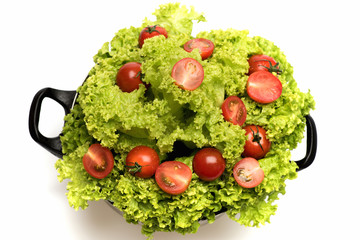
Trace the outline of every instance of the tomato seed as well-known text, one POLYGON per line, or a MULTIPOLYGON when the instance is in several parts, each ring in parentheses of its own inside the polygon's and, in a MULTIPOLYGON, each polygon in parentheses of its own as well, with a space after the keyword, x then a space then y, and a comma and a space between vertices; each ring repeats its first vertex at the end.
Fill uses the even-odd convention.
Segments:
POLYGON ((239 169, 239 171, 237 173, 240 178, 245 182, 249 182, 252 181, 252 177, 250 172, 249 172, 244 169, 239 169))

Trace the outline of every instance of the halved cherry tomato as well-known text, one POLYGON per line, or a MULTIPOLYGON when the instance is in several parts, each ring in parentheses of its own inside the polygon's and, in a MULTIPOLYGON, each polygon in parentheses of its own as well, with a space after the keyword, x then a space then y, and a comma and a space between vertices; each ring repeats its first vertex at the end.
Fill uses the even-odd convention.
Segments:
POLYGON ((236 125, 240 125, 241 126, 246 121, 247 113, 246 108, 243 102, 239 97, 235 96, 228 96, 230 97, 226 98, 222 105, 222 113, 224 117, 225 120, 230 122, 236 125))
POLYGON ((138 177, 143 178, 148 178, 152 177, 155 173, 156 170, 160 163, 160 160, 158 155, 156 151, 153 149, 149 147, 140 145, 132 149, 128 154, 126 158, 126 166, 131 174, 133 174, 138 177))
POLYGON ((194 90, 201 85, 202 82, 204 78, 204 71, 202 66, 199 62, 192 58, 184 58, 177 62, 174 66, 172 70, 171 76, 175 79, 175 84, 179 86, 181 88, 185 90, 194 90))
POLYGON ((280 97, 282 92, 282 85, 279 79, 271 73, 270 72, 262 71, 257 71, 250 75, 248 79, 247 86, 247 92, 250 98, 257 102, 265 104, 270 103, 274 101, 280 97))
POLYGON ((83 159, 82 159, 85 170, 92 176, 99 179, 105 178, 112 170, 114 165, 114 160, 113 155, 109 149, 100 145, 99 143, 95 143, 90 146, 87 152, 83 157, 83 159))
POLYGON ((201 38, 194 38, 196 39, 192 39, 185 43, 184 48, 187 52, 191 52, 192 51, 196 48, 199 49, 200 54, 202 58, 202 60, 206 59, 212 55, 214 49, 214 45, 213 42, 207 39, 201 38))
POLYGON ((242 154, 245 157, 252 157, 256 159, 259 159, 264 157, 269 151, 271 146, 271 142, 267 139, 266 134, 266 130, 263 128, 259 126, 253 125, 249 125, 244 127, 244 128, 246 132, 247 139, 244 146, 244 150, 242 154))
POLYGON ((167 32, 164 28, 157 25, 152 25, 154 26, 148 26, 141 30, 139 37, 139 45, 141 49, 142 47, 145 39, 151 38, 156 36, 163 35, 167 38, 168 36, 167 32))
POLYGON ((181 162, 177 161, 167 161, 160 164, 155 173, 155 179, 159 187, 165 192, 172 195, 177 195, 185 192, 189 185, 191 181, 192 176, 192 172, 190 168, 185 164, 181 162))
POLYGON ((196 153, 193 159, 193 168, 194 172, 198 175, 201 180, 208 181, 212 181, 216 179, 221 176, 225 169, 225 161, 220 151, 214 148, 206 148, 202 149, 196 153))
POLYGON ((274 72, 278 74, 279 74, 283 71, 279 68, 279 63, 275 63, 277 62, 271 57, 266 55, 254 55, 250 57, 248 61, 249 65, 249 70, 248 74, 250 75, 255 72, 258 71, 263 71, 274 72))
POLYGON ((125 64, 124 64, 119 70, 116 77, 116 82, 120 89, 124 92, 131 92, 136 89, 139 89, 139 84, 144 84, 141 80, 141 64, 137 62, 130 62, 125 64))
POLYGON ((259 163, 256 159, 252 158, 248 157, 250 158, 244 158, 235 164, 234 168, 233 169, 233 175, 237 183, 241 186, 245 188, 252 188, 257 186, 263 181, 264 177, 264 171, 260 168, 260 164, 259 163))

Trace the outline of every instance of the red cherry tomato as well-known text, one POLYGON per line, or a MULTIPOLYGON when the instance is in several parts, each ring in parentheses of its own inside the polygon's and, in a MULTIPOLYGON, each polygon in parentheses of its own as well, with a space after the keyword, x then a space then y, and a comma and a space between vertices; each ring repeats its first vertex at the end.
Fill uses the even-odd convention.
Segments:
POLYGON ((144 83, 141 80, 141 64, 137 62, 130 62, 125 64, 119 69, 119 70, 116 77, 116 82, 120 89, 124 92, 131 92, 136 89, 139 89, 139 85, 144 83))
POLYGON ((114 160, 113 155, 109 149, 100 145, 101 144, 95 143, 90 146, 87 152, 83 157, 83 159, 82 159, 85 170, 92 176, 99 179, 105 178, 112 170, 114 165, 114 160))
POLYGON ((208 181, 212 181, 216 179, 221 176, 225 169, 225 161, 220 151, 214 148, 206 148, 202 149, 196 153, 193 159, 193 168, 194 172, 198 175, 201 180, 208 181))
POLYGON ((204 71, 202 66, 199 62, 192 58, 185 58, 178 61, 174 66, 171 75, 175 80, 176 85, 185 90, 194 90, 201 85, 202 82, 204 78, 204 71))
POLYGON ((244 127, 244 128, 246 132, 247 139, 245 143, 244 150, 242 154, 245 157, 251 157, 257 159, 263 158, 269 151, 271 146, 271 142, 267 139, 265 129, 259 126, 253 125, 249 125, 244 127))
POLYGON ((139 37, 139 45, 141 49, 142 47, 145 39, 151 38, 156 36, 163 35, 167 38, 168 36, 167 32, 164 28, 157 25, 153 25, 155 26, 148 26, 141 30, 139 37))
POLYGON ((181 162, 177 161, 167 161, 160 164, 155 173, 155 179, 159 187, 165 192, 172 195, 177 195, 185 192, 189 185, 191 181, 192 176, 192 172, 190 168, 185 164, 181 162))
POLYGON ((257 71, 250 75, 248 79, 247 86, 247 92, 250 98, 257 102, 265 104, 270 103, 274 101, 280 97, 282 92, 282 85, 279 79, 271 73, 270 72, 262 71, 257 71))
POLYGON ((246 120, 247 114, 246 108, 243 102, 239 97, 235 96, 228 96, 230 97, 226 98, 222 105, 222 113, 223 115, 225 120, 230 122, 236 125, 243 125, 246 120))
POLYGON ((248 61, 249 65, 249 70, 248 74, 250 75, 255 72, 258 71, 262 71, 275 72, 278 74, 279 74, 283 71, 279 68, 279 63, 275 63, 277 62, 271 57, 266 55, 254 55, 250 57, 248 61))
POLYGON ((202 60, 209 58, 212 54, 214 49, 214 45, 213 42, 207 39, 199 38, 195 38, 197 39, 192 39, 185 43, 184 48, 187 52, 191 52, 192 51, 196 48, 199 49, 200 54, 202 58, 202 60))
POLYGON ((260 168, 260 164, 259 163, 256 159, 252 158, 245 158, 236 163, 233 169, 233 175, 237 183, 241 186, 245 188, 252 188, 257 186, 263 181, 264 177, 264 171, 260 168))
POLYGON ((126 166, 131 174, 133 174, 138 177, 143 178, 149 178, 153 176, 156 170, 160 163, 160 160, 158 155, 156 151, 150 147, 144 146, 141 145, 134 148, 128 153, 126 160, 126 166))

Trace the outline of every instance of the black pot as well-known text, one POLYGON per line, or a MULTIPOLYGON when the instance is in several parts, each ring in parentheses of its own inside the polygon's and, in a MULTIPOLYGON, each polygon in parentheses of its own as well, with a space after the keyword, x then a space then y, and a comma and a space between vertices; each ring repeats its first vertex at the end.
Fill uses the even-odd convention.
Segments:
MULTIPOLYGON (((59 90, 51 88, 44 88, 37 92, 33 99, 30 110, 29 119, 29 128, 30 134, 35 141, 47 150, 59 158, 63 157, 61 141, 60 140, 60 135, 54 138, 50 138, 43 136, 39 130, 39 120, 41 109, 43 99, 47 97, 54 100, 60 104, 64 108, 65 114, 69 114, 74 105, 77 97, 77 91, 69 91, 59 90)), ((307 148, 305 157, 303 159, 295 161, 298 166, 297 171, 303 170, 311 165, 315 159, 317 147, 317 137, 316 126, 314 120, 309 114, 307 117, 306 115, 307 137, 307 148)), ((124 215, 120 210, 113 206, 112 202, 107 200, 106 203, 114 210, 121 215, 124 215)), ((226 211, 226 208, 222 208, 221 210, 215 213, 216 218, 223 216, 226 211)), ((202 225, 207 223, 207 219, 199 219, 199 223, 202 225)))
MULTIPOLYGON (((60 139, 60 135, 53 138, 49 138, 42 135, 39 130, 39 120, 41 109, 43 99, 47 97, 54 100, 60 104, 64 109, 66 114, 70 113, 70 111, 74 105, 77 95, 77 91, 67 91, 59 90, 51 88, 44 88, 37 92, 33 99, 30 110, 29 119, 29 128, 30 134, 35 141, 47 150, 59 158, 63 158, 62 148, 60 139)), ((298 166, 297 171, 303 170, 311 165, 315 159, 317 147, 317 134, 315 122, 311 116, 307 114, 306 118, 307 134, 307 148, 305 157, 303 159, 295 161, 298 166)))

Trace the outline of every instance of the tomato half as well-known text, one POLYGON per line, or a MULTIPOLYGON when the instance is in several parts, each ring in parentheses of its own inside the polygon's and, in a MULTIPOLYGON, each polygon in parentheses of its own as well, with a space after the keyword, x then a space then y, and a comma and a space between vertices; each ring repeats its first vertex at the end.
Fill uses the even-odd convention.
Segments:
POLYGON ((203 81, 204 77, 204 71, 202 65, 196 60, 192 58, 184 58, 177 62, 174 66, 172 70, 171 76, 175 79, 175 84, 179 86, 181 88, 185 90, 194 90, 198 87, 200 86, 203 81))
POLYGON ((225 120, 230 122, 236 125, 243 125, 246 120, 247 115, 247 111, 245 106, 243 102, 239 97, 235 96, 228 96, 230 97, 226 98, 222 105, 222 113, 224 117, 225 120))
POLYGON ((271 73, 269 72, 261 71, 257 71, 250 75, 248 79, 247 86, 247 92, 250 98, 257 102, 265 104, 270 103, 274 101, 280 97, 282 92, 282 85, 279 79, 271 73))
POLYGON ((212 54, 214 49, 214 45, 213 42, 207 39, 201 38, 194 38, 196 39, 192 39, 185 43, 184 48, 187 52, 192 52, 195 48, 199 49, 200 54, 202 58, 202 60, 209 58, 212 54))
POLYGON ((252 158, 243 158, 242 160, 238 161, 235 165, 233 169, 233 175, 237 183, 241 186, 245 188, 252 188, 257 186, 263 181, 264 177, 264 171, 260 168, 260 164, 259 163, 256 159, 252 158))
POLYGON ((124 92, 131 92, 135 90, 135 89, 139 89, 140 84, 144 84, 141 80, 141 64, 137 62, 131 62, 124 64, 119 70, 116 77, 116 82, 120 89, 124 92))
POLYGON ((85 170, 92 176, 99 179, 105 178, 112 170, 114 165, 114 160, 113 155, 109 149, 100 145, 99 143, 95 143, 90 146, 87 152, 83 157, 83 159, 82 159, 85 170))
POLYGON ((259 126, 253 125, 249 125, 244 127, 244 128, 246 132, 247 139, 244 146, 244 150, 242 154, 245 157, 252 157, 256 159, 258 159, 262 158, 269 152, 271 145, 271 143, 267 138, 265 129, 259 126))
POLYGON ((214 148, 206 148, 199 150, 195 155, 193 159, 193 168, 194 172, 198 175, 201 180, 208 181, 212 181, 216 179, 221 176, 225 169, 225 161, 220 151, 214 148))
POLYGON ((263 71, 274 72, 278 74, 279 74, 283 71, 279 68, 279 63, 275 63, 277 62, 271 57, 266 55, 254 55, 250 57, 248 61, 249 65, 249 70, 248 74, 250 75, 255 72, 258 71, 263 71))
POLYGON ((142 47, 145 39, 151 38, 156 36, 163 35, 167 38, 168 36, 167 32, 164 28, 157 25, 152 25, 154 26, 148 26, 141 30, 139 37, 139 45, 141 49, 142 47))
POLYGON ((132 149, 128 154, 126 158, 126 166, 131 174, 133 174, 138 177, 143 178, 148 178, 152 177, 155 173, 156 170, 160 163, 160 160, 158 155, 156 151, 153 149, 149 147, 140 145, 132 149))
POLYGON ((185 164, 181 162, 177 161, 167 161, 160 164, 155 173, 155 179, 159 187, 165 192, 172 195, 177 195, 185 192, 189 185, 191 181, 192 176, 192 172, 190 168, 185 164))

